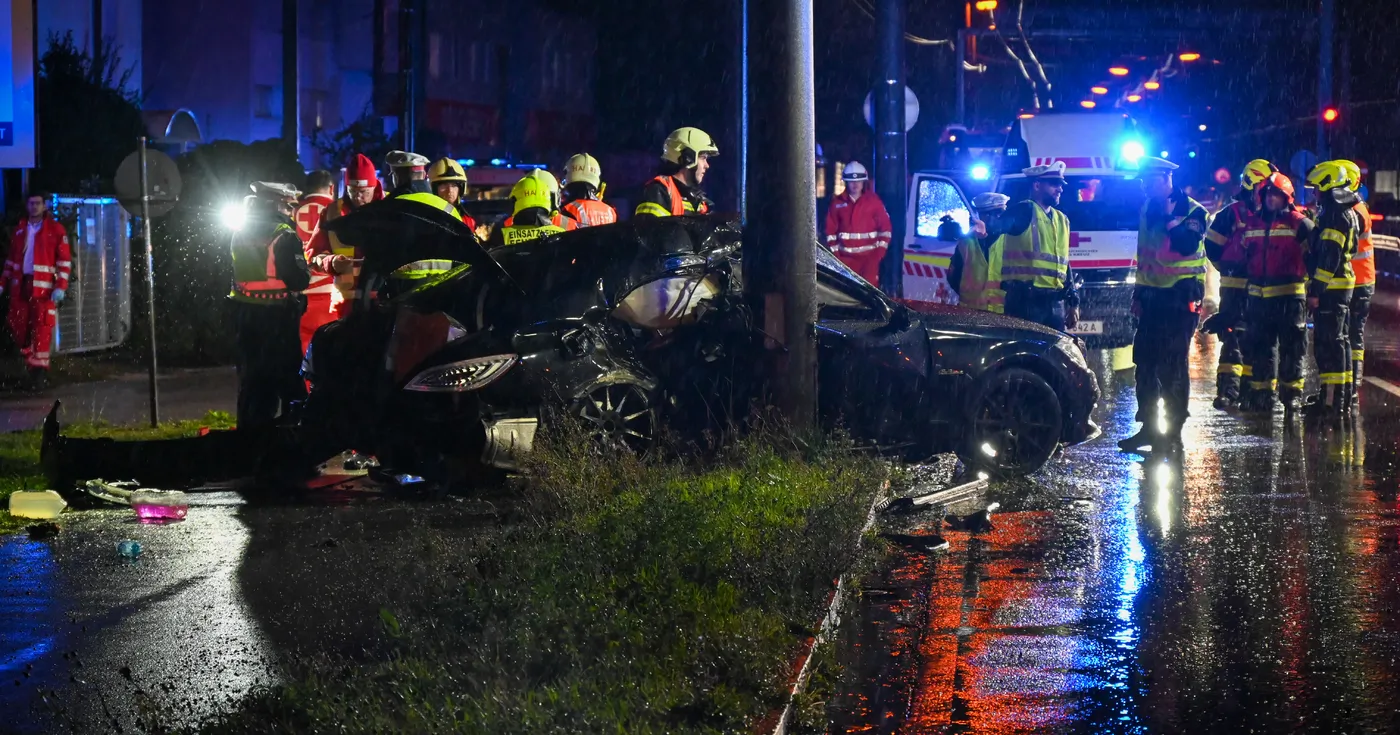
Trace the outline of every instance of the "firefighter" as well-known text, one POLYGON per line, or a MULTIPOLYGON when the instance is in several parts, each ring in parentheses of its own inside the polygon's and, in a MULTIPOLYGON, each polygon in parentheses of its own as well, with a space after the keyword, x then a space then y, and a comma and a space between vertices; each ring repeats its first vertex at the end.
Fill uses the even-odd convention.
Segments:
POLYGON ((395 150, 386 155, 386 164, 390 170, 390 186, 389 197, 394 197, 417 193, 422 194, 432 194, 432 187, 428 181, 427 168, 429 160, 420 154, 399 150, 395 150))
POLYGON ((880 265, 887 251, 891 238, 892 228, 889 214, 882 202, 873 190, 868 190, 868 172, 861 163, 853 161, 845 166, 842 173, 845 190, 833 199, 828 210, 825 225, 827 246, 835 256, 872 285, 879 287, 880 265))
POLYGON ((1137 251, 1138 269, 1132 310, 1139 320, 1133 346, 1136 385, 1137 419, 1143 426, 1134 436, 1120 441, 1119 447, 1130 452, 1148 446, 1157 451, 1180 445, 1182 428, 1188 416, 1189 390, 1188 351, 1199 321, 1199 308, 1205 294, 1207 263, 1204 240, 1208 224, 1207 212, 1202 206, 1173 185, 1173 173, 1179 166, 1164 159, 1147 156, 1140 161, 1139 172, 1146 200, 1141 209, 1137 251), (1158 421, 1159 403, 1164 416, 1158 421))
POLYGON ((1360 198, 1349 187, 1348 172, 1334 160, 1317 164, 1306 176, 1317 200, 1318 216, 1308 252, 1308 308, 1313 313, 1314 333, 1313 346, 1322 393, 1308 406, 1310 413, 1340 415, 1350 411, 1353 375, 1351 361, 1351 349, 1347 333, 1350 303, 1355 281, 1351 260, 1357 251, 1357 241, 1361 228, 1354 208, 1360 198))
POLYGON ((8 327, 28 369, 30 389, 38 391, 46 388, 58 304, 64 300, 68 289, 71 267, 71 251, 65 228, 48 211, 49 194, 31 193, 26 200, 26 218, 19 223, 13 233, 7 258, 0 274, 0 294, 9 291, 8 327))
POLYGON ((1272 173, 1259 187, 1261 207, 1258 212, 1246 212, 1243 245, 1247 261, 1246 336, 1253 374, 1246 382, 1249 392, 1245 410, 1268 413, 1273 410, 1276 392, 1290 415, 1298 409, 1303 388, 1303 364, 1306 348, 1306 324, 1305 301, 1307 274, 1304 255, 1312 230, 1312 223, 1294 204, 1294 186, 1283 173, 1272 173))
POLYGON ((617 222, 617 214, 615 209, 601 200, 605 186, 601 180, 601 170, 598 161, 588 153, 580 153, 572 157, 566 162, 563 180, 563 194, 564 204, 560 211, 574 220, 582 227, 611 224, 617 222))
POLYGON ((718 155, 718 150, 711 137, 705 132, 693 127, 683 127, 672 132, 664 141, 660 173, 644 187, 641 199, 634 212, 634 216, 677 216, 690 213, 708 213, 712 204, 700 187, 710 164, 708 159, 718 155))
MULTIPOLYGON (((332 174, 328 171, 316 170, 307 175, 306 190, 293 217, 296 233, 301 240, 309 261, 311 255, 309 246, 323 215, 324 208, 335 203, 335 186, 332 174)), ((335 291, 334 277, 330 274, 317 272, 313 267, 310 286, 303 292, 306 302, 306 309, 301 318, 300 327, 301 348, 304 354, 312 336, 319 327, 336 319, 333 295, 335 291)))
POLYGON ((465 170, 455 159, 444 157, 433 163, 428 171, 428 178, 433 194, 453 205, 465 225, 474 232, 477 228, 476 220, 464 209, 465 196, 467 192, 468 180, 465 170))
POLYGON ((301 293, 310 284, 311 276, 300 239, 296 235, 291 218, 299 191, 284 183, 254 182, 252 195, 245 200, 247 223, 232 234, 233 286, 229 298, 235 302, 239 384, 237 426, 244 430, 273 424, 280 412, 285 418, 294 403, 305 399, 307 387, 299 375, 302 354, 299 350, 298 325, 305 305, 301 293))
POLYGON ((1004 236, 1002 277, 1006 298, 1005 313, 1063 331, 1077 324, 1079 298, 1069 260, 1069 223, 1067 217, 1057 209, 1066 181, 1064 177, 1065 165, 1061 160, 1050 164, 1023 169, 1023 174, 1031 183, 1031 197, 1009 208, 1005 215, 988 224, 988 237, 1004 236))
POLYGON ((577 223, 558 212, 559 192, 557 183, 552 174, 542 169, 535 169, 518 181, 512 189, 513 214, 505 224, 492 233, 488 246, 495 247, 518 244, 564 232, 578 227, 577 223))
POLYGON ((1367 204, 1360 199, 1361 171, 1357 164, 1345 160, 1337 162, 1347 171, 1349 189, 1358 194, 1358 200, 1354 207, 1361 230, 1358 236, 1356 253, 1352 258, 1352 267, 1356 281, 1349 311, 1348 335, 1353 369, 1352 400, 1356 403, 1363 377, 1364 345, 1364 331, 1375 290, 1376 274, 1372 238, 1372 218, 1367 204))
POLYGON ((1010 197, 1000 193, 986 192, 974 198, 973 203, 976 213, 969 235, 957 239, 957 246, 951 260, 948 281, 959 296, 959 303, 965 307, 1004 314, 1005 293, 1002 289, 1002 271, 1004 236, 988 237, 985 223, 1004 215, 1010 197))
POLYGON ((329 232, 326 224, 385 197, 373 162, 362 154, 357 154, 350 166, 344 170, 345 194, 340 200, 324 209, 313 236, 306 249, 309 262, 314 273, 333 278, 334 291, 330 295, 335 318, 342 318, 348 314, 352 303, 360 296, 360 256, 356 249, 341 242, 339 237, 329 232))
POLYGON ((1220 274, 1220 299, 1217 313, 1206 320, 1201 331, 1218 335, 1221 343, 1217 373, 1217 393, 1214 403, 1216 409, 1227 410, 1241 403, 1241 382, 1252 375, 1252 363, 1245 358, 1245 313, 1247 301, 1247 264, 1243 247, 1245 228, 1245 215, 1259 210, 1258 185, 1279 169, 1267 160, 1255 159, 1246 164, 1240 175, 1240 187, 1232 202, 1215 215, 1206 234, 1206 255, 1220 274))

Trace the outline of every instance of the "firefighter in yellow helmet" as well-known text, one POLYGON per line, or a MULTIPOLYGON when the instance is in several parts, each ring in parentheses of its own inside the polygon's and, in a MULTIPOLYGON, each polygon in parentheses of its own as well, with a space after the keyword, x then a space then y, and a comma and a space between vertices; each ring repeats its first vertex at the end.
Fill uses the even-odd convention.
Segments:
POLYGON ((1354 207, 1359 201, 1358 194, 1350 189, 1347 170, 1334 160, 1317 164, 1307 175, 1307 183, 1313 190, 1318 207, 1316 225, 1307 255, 1309 278, 1307 289, 1308 307, 1313 313, 1314 330, 1313 347, 1323 392, 1307 407, 1310 413, 1340 415, 1350 411, 1353 380, 1350 345, 1347 334, 1350 304, 1355 282, 1351 259, 1356 253, 1361 227, 1354 207))
POLYGON ((1358 201, 1353 207, 1360 225, 1356 252, 1351 261, 1355 279, 1355 285, 1349 311, 1348 336, 1350 344, 1353 369, 1352 398, 1354 404, 1363 378, 1364 342, 1364 331, 1375 289, 1376 279, 1374 252, 1371 238, 1373 225, 1370 211, 1365 201, 1360 199, 1359 189, 1362 183, 1362 173, 1358 164, 1342 159, 1338 163, 1347 174, 1347 188, 1358 194, 1358 201))
POLYGON ((634 216, 676 216, 693 213, 708 213, 712 204, 700 188, 710 164, 709 159, 719 153, 713 139, 704 131, 691 127, 683 127, 672 132, 664 143, 659 174, 644 187, 641 199, 634 212, 634 216))
POLYGON ((563 183, 563 213, 573 218, 582 227, 610 224, 617 221, 617 214, 615 209, 602 201, 603 186, 601 179, 601 169, 597 159, 585 152, 572 157, 566 162, 563 183))
POLYGON ((454 206, 466 226, 475 232, 478 223, 464 210, 465 196, 467 192, 468 180, 465 170, 455 159, 445 157, 434 162, 428 170, 428 178, 433 193, 454 206))
POLYGON ((1261 183, 1279 170, 1265 159, 1255 159, 1246 164, 1240 175, 1240 188, 1233 201, 1215 215, 1206 234, 1205 246, 1207 257, 1220 274, 1220 298, 1217 312, 1205 321, 1201 331, 1218 335, 1221 343, 1217 373, 1217 395, 1214 402, 1215 409, 1227 410, 1242 403, 1241 387, 1252 374, 1253 362, 1246 353, 1248 342, 1246 338, 1247 274, 1248 261, 1244 246, 1246 216, 1260 210, 1259 189, 1261 183))
POLYGON ((535 169, 518 181, 512 189, 513 213, 505 225, 494 232, 488 242, 488 247, 496 247, 514 245, 579 228, 577 223, 558 212, 559 190, 557 181, 552 174, 542 169, 535 169))

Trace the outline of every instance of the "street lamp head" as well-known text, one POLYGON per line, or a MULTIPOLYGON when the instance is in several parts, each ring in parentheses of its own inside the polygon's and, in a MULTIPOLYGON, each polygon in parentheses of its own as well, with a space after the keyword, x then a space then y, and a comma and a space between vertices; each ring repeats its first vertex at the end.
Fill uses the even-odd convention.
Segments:
POLYGON ((1144 88, 1148 90, 1158 90, 1161 86, 1159 82, 1155 81, 1149 81, 1144 84, 1144 88))
POLYGON ((1107 87, 1101 86, 1093 86, 1090 90, 1093 94, 1100 95, 1104 95, 1108 93, 1107 87))
POLYGON ((1198 60, 1201 58, 1201 54, 1194 52, 1185 52, 1178 55, 1179 60, 1183 62, 1193 62, 1198 60))
POLYGON ((1125 76, 1129 74, 1129 69, 1122 66, 1109 67, 1109 74, 1116 76, 1125 76))

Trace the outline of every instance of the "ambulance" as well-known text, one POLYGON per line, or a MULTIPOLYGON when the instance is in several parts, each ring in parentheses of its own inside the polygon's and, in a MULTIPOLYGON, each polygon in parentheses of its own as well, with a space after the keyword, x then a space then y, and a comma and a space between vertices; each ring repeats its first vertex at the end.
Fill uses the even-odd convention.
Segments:
MULTIPOLYGON (((1053 113, 1021 116, 1012 124, 998 162, 999 172, 993 189, 1009 196, 1013 203, 1027 199, 1031 185, 1020 172, 1023 168, 1061 161, 1066 165, 1066 185, 1059 208, 1069 219, 1071 266, 1082 279, 1080 321, 1072 331, 1092 347, 1113 348, 1131 344, 1134 332, 1131 306, 1136 270, 1136 246, 1142 195, 1136 176, 1136 165, 1146 152, 1146 144, 1130 117, 1115 113, 1053 113)), ((904 240, 903 289, 906 300, 956 304, 957 296, 947 285, 947 271, 955 244, 937 240, 938 225, 946 215, 967 229, 971 211, 967 197, 951 178, 923 171, 912 179, 904 240)))

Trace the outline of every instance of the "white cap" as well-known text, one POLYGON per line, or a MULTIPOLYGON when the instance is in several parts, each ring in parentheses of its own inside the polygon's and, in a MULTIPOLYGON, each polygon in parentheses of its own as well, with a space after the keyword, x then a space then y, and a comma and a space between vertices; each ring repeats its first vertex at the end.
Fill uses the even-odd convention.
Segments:
POLYGON ((842 179, 846 181, 863 181, 868 180, 868 171, 860 162, 852 161, 843 168, 842 179))
POLYGON ((404 168, 425 169, 430 164, 430 160, 426 157, 416 153, 406 151, 396 150, 387 154, 386 159, 386 164, 392 168, 404 168))
POLYGON ((1162 158, 1154 157, 1144 157, 1139 160, 1138 167, 1140 172, 1169 172, 1178 169, 1179 165, 1162 158))
POLYGON ((1051 163, 1022 169, 1022 174, 1031 179, 1059 179, 1063 181, 1066 166, 1063 161, 1057 160, 1051 163))
POLYGON ((252 182, 250 188, 254 195, 260 198, 274 200, 295 200, 300 196, 301 192, 289 184, 274 182, 260 182, 252 182))
POLYGON ((981 211, 997 209, 1005 209, 1011 198, 1007 195, 995 192, 986 192, 976 196, 973 200, 973 205, 976 209, 981 211))

